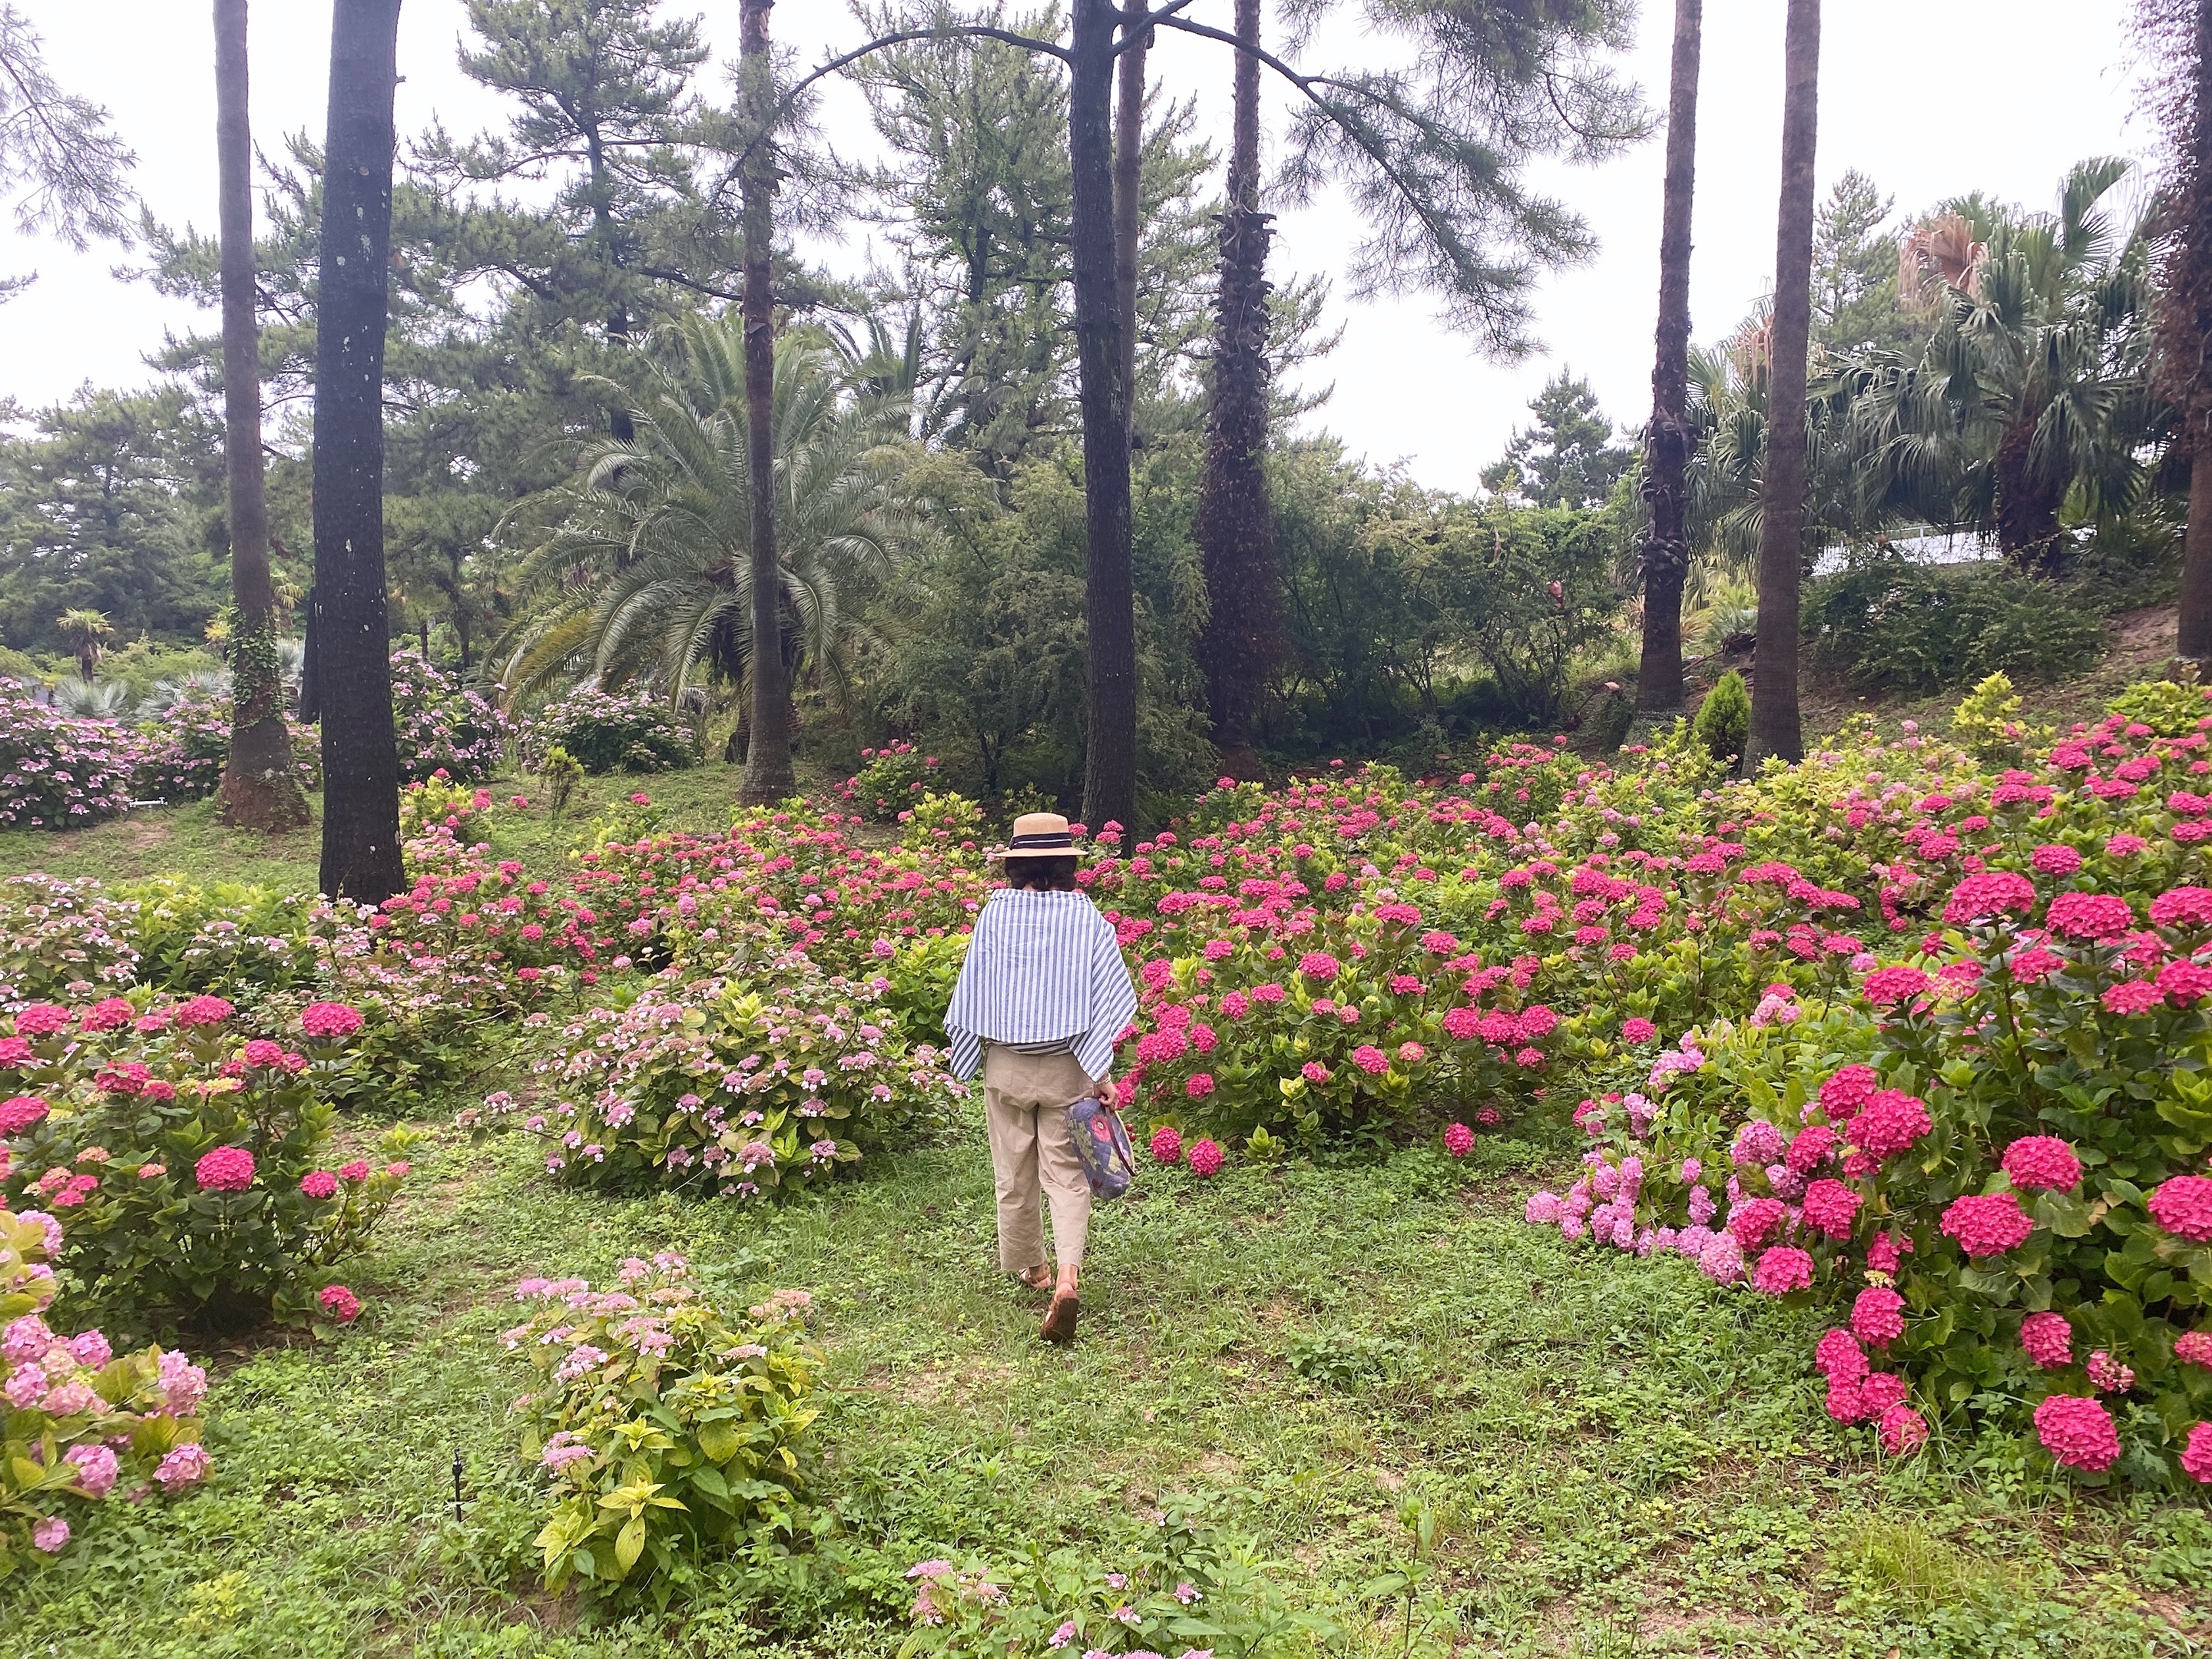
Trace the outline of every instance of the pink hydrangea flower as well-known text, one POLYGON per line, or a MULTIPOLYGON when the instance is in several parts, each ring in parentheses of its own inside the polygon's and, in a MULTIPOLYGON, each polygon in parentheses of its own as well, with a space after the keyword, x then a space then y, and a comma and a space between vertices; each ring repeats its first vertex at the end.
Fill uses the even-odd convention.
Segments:
POLYGON ((2150 909, 2152 922, 2162 927, 2205 927, 2212 924, 2212 888, 2185 886, 2168 890, 2153 900, 2150 909))
POLYGON ((202 1156, 195 1166, 195 1182, 204 1191, 244 1192, 252 1187, 255 1174, 255 1162, 250 1151, 239 1147, 222 1146, 202 1156))
POLYGON ((1918 1097, 1893 1088, 1873 1091, 1850 1121, 1847 1138, 1850 1145, 1878 1159, 1907 1150, 1933 1127, 1924 1103, 1918 1097))
POLYGON ((1194 1100, 1205 1098, 1215 1091, 1215 1081, 1209 1073, 1201 1072, 1194 1073, 1187 1079, 1184 1085, 1186 1095, 1194 1100))
POLYGON ((2212 1422, 2199 1422, 2191 1428, 2180 1458, 2181 1468, 2192 1480, 2201 1484, 2212 1484, 2212 1422))
POLYGON ((205 1477, 210 1461, 204 1447, 195 1441, 177 1446, 165 1456, 154 1474, 155 1481, 168 1490, 195 1484, 205 1477))
POLYGON ((2033 1221, 2021 1211, 2016 1194, 2002 1194, 1960 1196, 1947 1206, 1941 1221, 1941 1231, 1957 1241, 1970 1257, 1984 1257, 2003 1254, 2025 1243, 2033 1231, 2033 1221))
POLYGON ((1842 1182, 1829 1177, 1814 1181, 1805 1189, 1801 1211, 1803 1222, 1832 1239, 1840 1240, 1849 1237, 1863 1200, 1860 1194, 1842 1182))
POLYGON ((1903 1335, 1905 1303, 1904 1296, 1888 1287, 1869 1286, 1861 1291, 1855 1299, 1850 1317, 1851 1332, 1862 1340, 1877 1346, 1886 1346, 1903 1335))
POLYGON ((1861 1382, 1862 1395, 1869 1415, 1876 1416, 1894 1406, 1904 1403, 1909 1396, 1909 1389, 1905 1378, 1896 1373, 1874 1372, 1861 1382))
POLYGON ((300 1188, 303 1194, 312 1200, 321 1200, 334 1196, 337 1189, 337 1177, 331 1172, 324 1170, 314 1170, 303 1176, 300 1183, 300 1188))
POLYGON ((66 1009, 50 1003, 34 1002, 19 1010, 15 1021, 15 1032, 18 1036, 27 1039, 56 1034, 70 1028, 73 1018, 66 1009))
POLYGON ((1921 969, 1906 965, 1877 969, 1865 976, 1862 988, 1869 1002, 1879 1008, 1910 1000, 1925 994, 1934 981, 1921 969))
POLYGON ((1872 1066, 1862 1063, 1844 1066, 1823 1082, 1819 1091, 1820 1104, 1832 1124, 1848 1124, 1880 1088, 1879 1077, 1872 1066))
POLYGON ((103 1498, 113 1488, 118 1476, 119 1466, 115 1451, 106 1444, 80 1444, 70 1448, 64 1461, 77 1468, 76 1483, 88 1497, 96 1499, 103 1498))
POLYGON ((2124 1017, 2142 1014, 2160 1006, 2166 994, 2154 981, 2141 979, 2132 979, 2117 982, 2106 988, 2100 1001, 2106 1012, 2124 1017))
POLYGON ((2116 1428, 2109 1411, 2095 1399, 2054 1394, 2038 1404, 2033 1417, 2040 1443, 2061 1465, 2098 1473, 2109 1468, 2122 1451, 2116 1428))
POLYGON ((1726 1224, 1727 1231, 1744 1252, 1756 1249, 1787 1223, 1788 1207, 1778 1199, 1756 1197, 1743 1200, 1734 1208, 1726 1224))
POLYGON ((2100 1349, 2091 1352, 2086 1369, 2092 1386, 2099 1393, 2124 1394, 2134 1386, 2135 1370, 2116 1360, 2108 1352, 2100 1349))
POLYGON ((2201 1330, 2185 1333, 2175 1340, 2174 1356, 2181 1363, 2212 1368, 2212 1330, 2201 1330))
POLYGON ((2031 866, 2039 874, 2055 877, 2070 876, 2079 871, 2083 861, 2081 854, 2074 848, 2062 844, 2051 843, 2039 846, 2034 849, 2030 857, 2031 866))
POLYGON ((32 1542, 36 1549, 48 1554, 58 1553, 67 1543, 70 1535, 70 1528, 68 1522, 60 1516, 45 1517, 35 1522, 32 1529, 32 1542))
POLYGON ((2021 1138, 2012 1142, 2003 1155, 2002 1168, 2014 1186, 2023 1190, 2048 1190, 2068 1191, 2078 1185, 2082 1176, 2082 1164, 2069 1143, 2060 1137, 2040 1135, 2021 1138))
POLYGON ((50 1109, 45 1099, 30 1096, 17 1096, 0 1103, 0 1138, 16 1136, 48 1115, 50 1109))
POLYGON ((1789 1169, 1799 1176, 1808 1176, 1833 1156, 1839 1144, 1839 1138, 1832 1129, 1824 1125, 1812 1125, 1802 1129, 1790 1141, 1784 1158, 1789 1169))
POLYGON ((1443 1133, 1443 1144, 1449 1155, 1455 1158, 1464 1158, 1474 1149, 1474 1137, 1472 1129, 1463 1123, 1455 1122, 1447 1127, 1443 1133))
POLYGON ((1188 1167, 1193 1174, 1200 1178, 1209 1178, 1219 1171, 1225 1161, 1222 1148, 1210 1138, 1202 1138, 1189 1147, 1188 1157, 1188 1167))
POLYGON ((95 1329, 86 1331, 70 1340, 66 1346, 76 1362, 90 1370, 98 1370, 109 1364, 112 1358, 112 1346, 102 1332, 95 1329))
POLYGON ((1892 1456, 1908 1456, 1926 1443, 1929 1437, 1929 1425, 1922 1414, 1910 1406, 1900 1402, 1888 1407, 1880 1413, 1878 1431, 1883 1449, 1892 1456))
POLYGON ((1308 951, 1301 957, 1298 965, 1299 973, 1307 978, 1321 981, 1329 981, 1336 978, 1340 970, 1340 965, 1334 957, 1322 951, 1308 951))
POLYGON ((2099 940, 2114 939, 2128 932, 2134 924, 2133 910, 2124 899, 2110 895, 2065 892, 2054 897, 2046 915, 2046 925, 2054 932, 2069 938, 2099 940))
POLYGON ((1352 1056, 1354 1064, 1363 1071, 1371 1075, 1381 1075, 1389 1069, 1389 1058, 1382 1050, 1371 1045, 1364 1045, 1355 1049, 1352 1056))
POLYGON ((1824 1334, 1815 1346, 1815 1367, 1832 1382, 1847 1382, 1854 1387, 1869 1373, 1869 1361, 1855 1333, 1840 1328, 1832 1328, 1824 1334))
POLYGON ((333 1285, 322 1288, 317 1299, 325 1313, 340 1323, 349 1323, 358 1317, 362 1307, 360 1301, 349 1287, 340 1285, 333 1285))
POLYGON ((207 994, 190 999, 173 1010, 173 1016, 177 1024, 188 1028, 219 1024, 233 1017, 235 1011, 232 1004, 222 998, 207 994))
POLYGON ((1155 1161, 1163 1165, 1171 1166, 1180 1162, 1182 1152, 1182 1142, 1180 1132, 1174 1126, 1164 1125, 1154 1130, 1149 1140, 1149 1150, 1155 1161))
POLYGON ((1632 1044, 1642 1044, 1657 1040, 1660 1032, 1652 1021, 1640 1018, 1631 1018, 1623 1022, 1621 1035, 1624 1041, 1632 1044))
POLYGON ((2033 1363, 2044 1369, 2060 1369, 2072 1364, 2071 1327, 2065 1316, 2054 1311, 2030 1313, 2023 1319, 2021 1332, 2022 1348, 2033 1363))
POLYGON ((1946 922, 1959 925, 2003 914, 2024 915, 2032 910, 2036 901, 2035 887, 2027 878, 2011 872, 1986 872, 1967 876, 1953 890, 1942 915, 1946 922))
POLYGON ((1765 1249, 1758 1259, 1753 1276, 1753 1288, 1765 1295, 1779 1296, 1811 1287, 1814 1265, 1810 1254, 1796 1247, 1780 1246, 1765 1249))
POLYGON ((1317 1060, 1306 1062, 1301 1068, 1300 1075, 1308 1084, 1317 1086, 1327 1083, 1331 1076, 1326 1066, 1317 1060))
POLYGON ((2168 1233, 2197 1243, 2212 1242, 2212 1176, 2183 1176, 2169 1179, 2148 1194, 2147 1205, 2153 1219, 2168 1233))

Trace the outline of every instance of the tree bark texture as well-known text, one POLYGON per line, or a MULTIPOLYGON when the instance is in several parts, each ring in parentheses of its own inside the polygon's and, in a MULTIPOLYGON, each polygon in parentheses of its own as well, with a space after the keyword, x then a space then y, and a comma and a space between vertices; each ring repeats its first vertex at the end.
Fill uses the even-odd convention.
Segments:
POLYGON ((2176 313, 2164 332, 2172 345, 2185 347, 2169 371, 2185 381, 2181 399, 2185 411, 2185 434, 2191 453, 2191 482, 2179 606, 2177 655, 2185 661, 2212 664, 2212 0, 2196 0, 2186 150, 2183 161, 2185 188, 2177 193, 2178 225, 2165 304, 2176 313))
POLYGON ((1688 421, 1688 350, 1691 326, 1689 296, 1697 113, 1701 51, 1702 0, 1676 0, 1664 182, 1652 417, 1645 435, 1646 478, 1643 491, 1651 518, 1642 550, 1644 605, 1637 707, 1644 713, 1664 716, 1684 707, 1680 603, 1689 564, 1686 471, 1695 436, 1688 421))
POLYGON ((789 700, 781 636, 781 567, 776 538, 773 383, 774 367, 773 206, 776 181, 772 133, 775 92, 769 44, 769 14, 775 0, 743 0, 740 10, 740 95, 747 148, 741 176, 744 361, 750 491, 750 647, 748 655, 750 742, 739 799, 748 805, 770 805, 793 793, 789 700))
POLYGON ((374 904, 403 885, 383 531, 383 370, 387 318, 398 0, 335 0, 325 170, 316 358, 313 477, 318 669, 325 786, 321 879, 325 893, 374 904))
POLYGON ((1125 404, 1133 445, 1134 438, 1136 325, 1139 254, 1141 233, 1141 185, 1146 55, 1152 31, 1140 21, 1145 10, 1144 0, 1130 0, 1131 22, 1125 27, 1124 44, 1118 62, 1118 85, 1115 106, 1114 201, 1117 298, 1121 328, 1121 360, 1125 404))
POLYGON ((214 0, 226 464, 234 629, 231 642, 234 708, 229 752, 218 793, 218 817, 227 825, 270 831, 300 829, 309 822, 308 806, 297 781, 284 713, 281 671, 276 658, 262 445, 252 198, 247 0, 214 0))
MULTIPOLYGON (((1213 739, 1230 775, 1256 779, 1262 772, 1252 738, 1267 673, 1281 651, 1281 606, 1273 523, 1264 467, 1269 422, 1268 291, 1266 268, 1271 217, 1260 208, 1259 59, 1249 50, 1234 53, 1232 145, 1225 210, 1219 217, 1220 269, 1212 360, 1213 393, 1194 532, 1201 556, 1210 606, 1197 653, 1206 677, 1213 739)), ((1236 27, 1240 44, 1259 46, 1261 0, 1237 0, 1236 27)))
POLYGON ((1127 389, 1122 381, 1121 331, 1115 276, 1111 120, 1117 12, 1111 0, 1073 0, 1070 52, 1073 272, 1086 507, 1087 731, 1084 815, 1091 828, 1133 824, 1136 811, 1136 660, 1127 389))
POLYGON ((1770 756, 1794 763, 1803 757, 1799 700, 1800 592, 1807 468, 1806 392, 1810 321, 1810 276, 1814 221, 1820 0, 1789 0, 1785 35, 1785 95, 1765 470, 1763 479, 1764 515, 1760 545, 1756 660, 1750 732, 1743 763, 1747 774, 1770 756))

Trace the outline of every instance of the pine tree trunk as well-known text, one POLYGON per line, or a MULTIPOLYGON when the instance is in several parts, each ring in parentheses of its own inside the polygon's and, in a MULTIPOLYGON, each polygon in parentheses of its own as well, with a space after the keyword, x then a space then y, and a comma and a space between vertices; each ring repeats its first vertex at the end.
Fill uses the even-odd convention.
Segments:
POLYGON ((225 824, 267 831, 295 830, 309 823, 309 810, 295 774, 274 637, 275 599, 269 561, 269 532, 264 482, 252 201, 247 0, 214 0, 226 459, 234 629, 231 643, 234 709, 229 754, 219 789, 218 817, 225 824))
POLYGON ((768 18, 775 0, 744 0, 741 6, 740 94, 748 148, 741 177, 742 203, 744 366, 750 484, 750 646, 748 655, 750 741, 739 799, 748 805, 771 805, 793 793, 789 702, 781 636, 781 568, 776 538, 774 458, 773 199, 776 184, 772 134, 775 94, 768 18))
POLYGON ((1133 824, 1136 808, 1136 662, 1127 389, 1122 383, 1121 328, 1115 270, 1111 106, 1114 88, 1116 9, 1110 0, 1073 0, 1070 61, 1073 270, 1086 505, 1087 735, 1084 814, 1091 828, 1133 824))
POLYGON ((2208 362, 2208 348, 2212 348, 2212 0, 2197 0, 2186 150, 2183 161, 2185 188, 2176 192, 2179 222, 2172 227, 2177 252, 2166 272, 2168 290, 2162 301, 2172 313, 2164 334, 2193 349, 2175 353, 2181 386, 2173 388, 2184 411, 2184 441, 2189 445, 2191 460, 2176 656, 2201 668, 2212 662, 2212 362, 2208 362))
POLYGON ((321 234, 313 464, 318 659, 325 783, 321 879, 326 894, 377 903, 403 885, 398 807, 398 775, 389 664, 389 625, 383 541, 383 381, 393 162, 398 0, 335 0, 321 234))
MULTIPOLYGON (((1249 51, 1234 54, 1232 148, 1225 210, 1219 220, 1220 271, 1212 359, 1213 393, 1194 532, 1202 559, 1210 609, 1199 641, 1199 659, 1206 676, 1213 738, 1227 774, 1256 779, 1262 770, 1252 739, 1266 678, 1280 650, 1281 604, 1273 523, 1264 467, 1269 420, 1268 312, 1266 268, 1271 217, 1260 208, 1259 61, 1249 51)), ((1237 0, 1236 28, 1241 43, 1259 46, 1261 0, 1237 0)))
POLYGON ((1131 21, 1124 30, 1125 45, 1118 60, 1118 87, 1115 108, 1114 202, 1117 295, 1121 330, 1121 377, 1132 445, 1134 441, 1136 323, 1139 252, 1141 234, 1141 173, 1146 63, 1152 30, 1141 23, 1146 0, 1130 0, 1131 21))
POLYGON ((1770 756, 1794 763, 1803 755, 1799 701, 1800 592, 1807 471, 1806 391, 1810 323, 1810 276, 1815 205, 1815 167, 1820 16, 1820 0, 1789 0, 1785 39, 1785 95, 1765 467, 1761 485, 1765 507, 1759 557, 1758 632, 1750 733, 1742 764, 1747 774, 1770 756))
POLYGON ((1645 715, 1663 718, 1682 710, 1685 702, 1681 635, 1681 599, 1689 565, 1686 471, 1694 437, 1687 418, 1690 276, 1697 112, 1700 65, 1702 0, 1676 0, 1663 203, 1653 413, 1646 435, 1646 480, 1643 489, 1651 519, 1642 551, 1644 601, 1642 653, 1638 683, 1638 708, 1645 715))

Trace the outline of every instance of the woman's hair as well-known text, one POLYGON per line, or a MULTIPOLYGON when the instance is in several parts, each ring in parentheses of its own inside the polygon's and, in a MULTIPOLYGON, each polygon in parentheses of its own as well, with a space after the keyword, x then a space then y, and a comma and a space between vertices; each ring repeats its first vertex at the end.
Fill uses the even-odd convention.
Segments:
POLYGON ((1076 890, 1075 873, 1078 860, 1073 854, 1055 857, 1008 859, 1006 867, 1009 885, 1018 890, 1048 891, 1073 891, 1076 890))

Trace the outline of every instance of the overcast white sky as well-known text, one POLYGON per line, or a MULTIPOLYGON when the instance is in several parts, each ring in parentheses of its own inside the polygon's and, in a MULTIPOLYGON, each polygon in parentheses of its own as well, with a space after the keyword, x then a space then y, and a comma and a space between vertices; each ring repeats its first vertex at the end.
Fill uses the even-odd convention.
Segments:
MULTIPOLYGON (((1825 21, 1820 153, 1821 189, 1852 166, 1873 175, 1905 212, 1974 187, 2039 206, 2048 204, 2065 167, 2086 155, 2142 152, 2148 131, 2130 119, 2135 83, 2123 31, 2130 0, 2011 0, 2002 7, 1936 0, 1830 0, 1825 21)), ((1333 307, 1343 343, 1309 376, 1336 391, 1316 416, 1377 465, 1403 460, 1423 483, 1471 491, 1553 368, 1563 362, 1592 380, 1608 415, 1632 428, 1647 414, 1662 155, 1657 139, 1598 169, 1548 170, 1544 181, 1586 215, 1602 243, 1593 263, 1547 281, 1539 307, 1545 355, 1510 368, 1486 363, 1436 324, 1421 301, 1353 302, 1339 282, 1333 307)), ((216 211, 210 8, 202 0, 17 0, 46 37, 50 65, 64 84, 104 102, 139 155, 138 187, 160 217, 211 228, 216 211)), ((1697 337, 1723 337, 1771 283, 1778 161, 1783 0, 1706 0, 1692 296, 1697 337)), ((109 272, 122 256, 107 247, 82 256, 0 229, 0 272, 40 271, 29 293, 0 308, 0 393, 33 405, 65 397, 82 383, 135 386, 151 378, 141 358, 170 331, 213 323, 109 272)), ((255 137, 269 148, 292 129, 322 134, 331 6, 324 0, 258 0, 252 15, 255 137)), ((466 25, 462 0, 406 0, 402 11, 400 130, 418 132, 436 114, 458 134, 500 122, 500 102, 458 72, 454 44, 466 25)), ((1326 202, 1283 218, 1273 261, 1278 281, 1305 271, 1339 275, 1357 226, 1341 203, 1326 202)), ((1165 36, 1152 61, 1171 88, 1201 93, 1200 117, 1218 131, 1230 74, 1224 50, 1188 36, 1165 36)), ((783 0, 773 15, 777 33, 810 60, 862 39, 841 0, 783 0)), ((1663 106, 1673 9, 1669 0, 1644 0, 1639 44, 1627 70, 1663 106)), ((824 124, 842 149, 865 149, 865 112, 847 93, 828 101, 824 124)), ((702 14, 719 60, 735 54, 735 0, 668 7, 702 14)), ((1200 0, 1191 15, 1226 26, 1231 0, 1200 0)))

